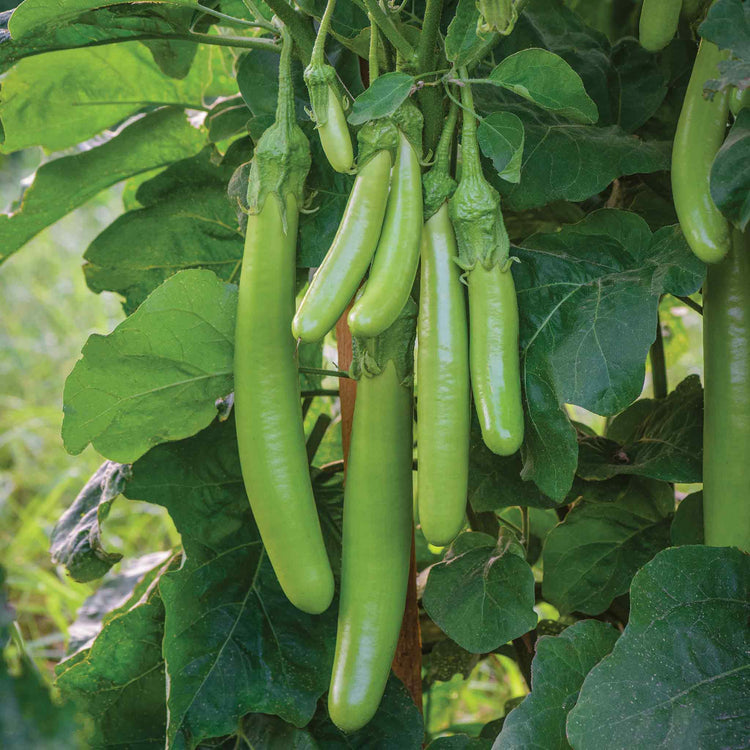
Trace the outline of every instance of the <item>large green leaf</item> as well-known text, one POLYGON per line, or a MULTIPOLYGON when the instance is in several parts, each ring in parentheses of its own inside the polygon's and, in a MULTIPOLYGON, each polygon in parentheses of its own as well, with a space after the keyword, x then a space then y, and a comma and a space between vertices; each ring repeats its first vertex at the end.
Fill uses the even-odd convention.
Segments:
POLYGON ((106 457, 122 462, 131 462, 159 443, 192 435, 210 423, 217 414, 216 400, 228 394, 232 388, 233 339, 236 308, 236 287, 221 281, 208 270, 187 270, 172 276, 108 336, 91 335, 83 349, 82 356, 67 379, 64 392, 63 440, 69 452, 80 453, 89 442, 106 457))
POLYGON ((711 5, 706 18, 699 28, 700 36, 716 44, 721 49, 731 50, 730 58, 719 63, 719 79, 707 82, 709 89, 720 90, 732 85, 741 85, 746 89, 750 80, 750 23, 748 19, 747 4, 742 0, 718 0, 711 5))
POLYGON ((90 648, 79 651, 57 666, 57 684, 63 695, 73 699, 82 712, 91 717, 93 730, 86 746, 97 748, 127 747, 142 750, 163 750, 166 727, 165 677, 162 641, 164 626, 164 608, 156 585, 152 584, 142 596, 128 607, 114 612, 105 619, 103 629, 90 648))
POLYGON ((480 123, 477 134, 479 145, 483 154, 491 160, 496 171, 501 178, 512 183, 518 183, 521 178, 521 167, 524 144, 524 131, 523 124, 518 117, 508 112, 497 112, 483 119, 480 123))
POLYGON ((589 671, 609 653, 617 640, 619 634, 612 626, 593 620, 583 620, 565 629, 560 635, 542 637, 537 641, 536 652, 532 665, 531 692, 517 708, 513 709, 506 718, 502 729, 493 746, 493 750, 527 750, 534 747, 546 750, 571 750, 566 737, 565 727, 568 714, 575 704, 582 684, 589 671))
POLYGON ((710 186, 711 196, 718 207, 738 228, 745 231, 750 221, 750 108, 745 107, 739 114, 712 165, 710 186))
POLYGON ((243 252, 243 237, 238 229, 234 211, 226 196, 226 187, 232 173, 232 165, 215 165, 216 152, 210 146, 194 157, 177 162, 161 174, 140 186, 135 197, 142 207, 124 214, 97 236, 86 250, 84 270, 89 287, 95 292, 114 291, 124 296, 126 313, 132 313, 153 290, 174 273, 187 268, 207 268, 226 281, 237 283, 243 252))
POLYGON ((671 482, 696 483, 702 481, 703 392, 698 375, 691 375, 663 400, 645 399, 639 400, 612 421, 607 431, 607 437, 585 436, 579 442, 579 458, 578 475, 586 479, 603 480, 622 474, 633 474, 671 482))
POLYGON ((357 97, 353 104, 352 110, 347 119, 353 125, 361 125, 368 121, 383 118, 393 113, 407 98, 415 81, 413 77, 397 71, 384 74, 378 78, 361 94, 357 97))
POLYGON ((236 86, 229 87, 226 79, 214 73, 216 52, 208 44, 200 47, 189 75, 180 81, 166 77, 152 60, 150 52, 137 41, 120 44, 54 52, 21 60, 6 75, 0 95, 0 117, 4 132, 3 151, 7 152, 38 145, 52 151, 68 148, 95 135, 154 103, 202 107, 204 97, 236 93, 236 86))
POLYGON ((116 563, 122 558, 122 554, 106 552, 101 541, 101 525, 106 518, 113 502, 122 491, 131 471, 128 466, 108 461, 100 466, 56 524, 52 532, 50 553, 53 563, 62 564, 73 579, 80 582, 88 582, 100 578, 116 563))
POLYGON ((537 616, 534 610, 534 576, 524 557, 523 549, 506 529, 498 541, 483 533, 467 532, 458 537, 442 562, 431 567, 423 597, 423 604, 427 613, 451 639, 472 653, 486 653, 534 628, 537 622, 537 616))
POLYGON ((167 615, 163 651, 166 660, 169 716, 168 739, 170 746, 194 748, 203 740, 233 733, 243 715, 249 712, 271 713, 301 727, 313 716, 318 699, 328 687, 333 651, 336 613, 332 607, 322 616, 306 615, 290 604, 282 592, 265 553, 249 507, 241 475, 233 419, 215 423, 195 437, 155 448, 133 465, 133 477, 126 490, 128 497, 150 501, 167 507, 183 540, 187 558, 181 570, 162 577, 160 586, 167 615))
POLYGON ((555 233, 533 235, 512 251, 521 260, 513 266, 520 311, 520 339, 523 368, 522 376, 527 406, 526 434, 523 452, 525 478, 533 479, 541 491, 554 500, 562 500, 570 489, 577 464, 576 434, 563 411, 563 403, 573 403, 599 414, 615 414, 630 404, 641 392, 647 353, 655 335, 658 298, 665 290, 687 295, 700 288, 705 267, 693 257, 679 231, 669 226, 652 235, 645 221, 632 213, 603 209, 555 233))
POLYGON ((596 488, 597 497, 583 500, 574 506, 559 525, 550 532, 546 539, 543 554, 545 574, 543 584, 543 596, 564 613, 579 611, 589 614, 598 614, 606 609, 615 597, 626 592, 636 571, 656 554, 670 544, 670 527, 674 509, 674 494, 670 484, 637 478, 615 482, 596 488))
POLYGON ((507 89, 548 111, 576 122, 588 124, 598 121, 598 112, 595 104, 587 94, 580 77, 562 58, 547 50, 537 48, 523 50, 507 57, 492 71, 487 80, 492 83, 507 89))
POLYGON ((322 750, 421 750, 424 738, 424 729, 421 711, 416 706, 411 696, 399 679, 392 675, 387 682, 382 701, 375 716, 365 727, 351 734, 345 734, 335 727, 322 709, 317 712, 308 728, 322 750))
POLYGON ((501 111, 513 113, 523 122, 525 134, 524 154, 521 166, 522 180, 516 186, 496 177, 493 182, 502 195, 508 208, 514 211, 521 211, 537 207, 558 200, 582 201, 602 191, 617 177, 638 173, 649 173, 669 168, 671 148, 670 143, 647 141, 628 134, 616 125, 601 127, 571 123, 559 117, 537 110, 527 103, 512 103, 506 99, 483 96, 479 98, 483 112, 490 114, 501 111))
POLYGON ((479 15, 475 0, 458 0, 455 14, 449 25, 445 42, 445 52, 447 57, 455 66, 459 67, 467 64, 482 45, 483 39, 479 37, 477 30, 479 15))
POLYGON ((687 546, 665 550, 635 576, 631 590, 631 609, 629 623, 611 653, 585 679, 577 704, 568 717, 567 731, 570 742, 578 750, 650 748, 657 750, 680 748, 738 748, 747 744, 747 697, 750 692, 750 664, 747 660, 750 575, 750 558, 736 549, 687 546))
POLYGON ((0 262, 5 260, 38 233, 103 190, 121 181, 142 173, 164 167, 175 161, 196 154, 205 143, 205 135, 190 125, 182 112, 174 109, 164 109, 139 119, 103 144, 95 148, 48 162, 40 167, 31 186, 25 191, 20 207, 9 215, 0 214, 0 262))
POLYGON ((493 511, 506 507, 516 505, 537 508, 555 508, 559 503, 543 494, 533 481, 523 481, 521 475, 523 463, 519 454, 508 457, 502 457, 493 453, 484 443, 477 419, 473 417, 470 439, 468 499, 476 512, 493 511))

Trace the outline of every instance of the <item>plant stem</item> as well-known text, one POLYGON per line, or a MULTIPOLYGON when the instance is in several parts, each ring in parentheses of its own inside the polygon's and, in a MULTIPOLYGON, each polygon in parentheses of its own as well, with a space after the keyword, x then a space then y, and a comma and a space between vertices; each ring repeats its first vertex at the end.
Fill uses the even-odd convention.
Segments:
POLYGON ((364 0, 369 15, 388 40, 399 53, 406 61, 412 61, 415 57, 415 52, 412 46, 396 27, 392 20, 380 7, 377 0, 364 0))
POLYGON ((676 299, 678 299, 684 303, 684 304, 700 314, 703 315, 703 306, 688 297, 676 295, 674 295, 676 299))
MULTIPOLYGON (((477 120, 474 108, 474 102, 470 84, 466 83, 461 87, 461 97, 463 112, 461 145, 462 149, 463 170, 468 174, 481 175, 482 171, 477 138, 477 120)), ((462 78, 467 77, 465 67, 461 71, 462 78)))
MULTIPOLYGON (((278 52, 282 49, 275 41, 265 38, 223 36, 204 33, 192 32, 185 34, 148 34, 128 37, 127 41, 138 40, 176 40, 245 49, 263 49, 278 52)), ((122 42, 123 38, 115 40, 109 40, 105 43, 122 42)))
POLYGON ((457 123, 458 113, 458 104, 452 100, 448 114, 445 120, 436 151, 434 169, 441 171, 447 174, 450 170, 452 143, 457 123))
POLYGON ((369 83, 370 85, 379 77, 379 33, 378 28, 373 19, 372 14, 367 13, 370 24, 370 40, 368 54, 368 69, 369 83))
POLYGON ((668 385, 664 347, 660 319, 657 312, 657 323, 656 338, 650 349, 649 355, 651 362, 653 392, 655 398, 660 399, 666 398, 668 394, 668 385))
POLYGON ((328 0, 320 24, 311 55, 311 65, 322 66, 325 64, 325 42, 330 29, 333 12, 335 8, 336 0, 328 0))
MULTIPOLYGON (((417 52, 417 71, 427 71, 435 68, 436 58, 436 45, 443 6, 443 0, 427 0, 424 19, 417 52)), ((434 149, 439 138, 443 112, 443 104, 440 92, 436 87, 428 86, 420 90, 418 97, 424 116, 424 142, 426 150, 434 149)), ((427 73, 421 73, 427 78, 427 73)))
POLYGON ((528 549, 528 545, 530 533, 529 520, 529 509, 525 506, 520 506, 521 518, 521 524, 522 542, 525 548, 528 549))
POLYGON ((275 33, 276 31, 272 25, 264 21, 253 20, 251 21, 225 14, 212 8, 196 3, 193 7, 203 13, 228 22, 249 27, 261 28, 275 33))
POLYGON ((299 372, 305 374, 325 376, 330 376, 350 379, 351 377, 348 372, 336 370, 331 370, 323 368, 311 368, 302 366, 298 368, 299 372))
POLYGON ((336 389, 314 389, 312 390, 303 390, 300 394, 302 398, 323 397, 338 397, 340 392, 336 389))
POLYGON ((315 40, 315 35, 305 15, 294 9, 286 0, 266 0, 266 4, 288 29, 295 43, 301 52, 301 56, 305 65, 309 63, 315 40))

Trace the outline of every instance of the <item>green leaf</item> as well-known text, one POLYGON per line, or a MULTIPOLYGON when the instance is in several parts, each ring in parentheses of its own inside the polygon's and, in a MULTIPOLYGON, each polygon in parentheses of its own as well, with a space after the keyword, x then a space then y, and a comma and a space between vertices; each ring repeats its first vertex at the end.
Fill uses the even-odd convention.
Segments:
POLYGON ((205 141, 204 135, 189 124, 183 113, 172 109, 164 109, 137 120, 101 146, 47 162, 38 169, 34 181, 24 194, 21 206, 11 214, 0 214, 0 263, 19 249, 35 235, 90 199, 101 191, 123 180, 150 170, 164 167, 174 161, 197 153, 205 141))
POLYGON ((730 50, 734 56, 746 61, 750 61, 750 21, 748 17, 747 4, 741 0, 718 0, 713 3, 704 21, 699 28, 699 32, 702 37, 711 41, 721 49, 730 50))
POLYGON ((101 542, 101 526, 108 515, 113 502, 121 493, 130 473, 130 467, 107 461, 100 466, 56 524, 52 532, 50 554, 53 563, 64 565, 69 575, 78 582, 89 582, 102 577, 111 567, 122 559, 122 554, 106 552, 101 542))
MULTIPOLYGON (((582 201, 602 191, 616 178, 637 173, 651 173, 669 168, 671 147, 670 143, 647 141, 627 134, 618 126, 600 127, 572 124, 548 114, 531 114, 530 105, 505 103, 501 108, 517 115, 523 123, 525 132, 524 158, 521 166, 523 180, 515 186, 497 179, 491 180, 504 197, 505 203, 511 211, 521 211, 545 205, 556 200, 582 201)), ((483 110, 490 113, 499 110, 496 103, 483 110)))
MULTIPOLYGON (((262 50, 253 50, 242 57, 237 68, 236 81, 241 95, 251 113, 256 117, 271 117, 270 125, 275 117, 278 94, 279 56, 277 52, 262 50)), ((297 119, 304 121, 310 121, 305 109, 310 109, 309 99, 303 77, 303 70, 299 61, 295 60, 292 66, 292 78, 295 96, 295 108, 297 119)))
POLYGON ((95 135, 154 103, 201 107, 204 97, 236 93, 236 88, 230 90, 224 79, 212 72, 216 66, 215 54, 208 45, 201 46, 188 76, 179 81, 165 77, 151 58, 149 51, 137 41, 120 44, 54 52, 20 60, 4 78, 0 103, 0 116, 5 136, 3 151, 9 152, 38 145, 52 151, 68 148, 95 135))
POLYGON ((493 746, 493 750, 526 750, 532 746, 548 750, 570 750, 565 731, 566 718, 577 700, 583 681, 592 668, 611 652, 619 634, 612 626, 593 620, 583 620, 565 629, 560 635, 542 637, 537 641, 536 652, 532 665, 532 692, 506 718, 501 731, 493 746))
POLYGON ((452 735, 437 738, 427 746, 427 750, 490 750, 493 744, 491 739, 478 737, 471 737, 467 735, 452 735))
POLYGON ((132 313, 155 288, 179 270, 193 268, 211 269, 221 280, 237 283, 242 260, 244 240, 238 229, 233 209, 226 196, 226 186, 232 174, 232 165, 215 165, 216 151, 209 146, 194 157, 177 162, 155 178, 141 185, 136 195, 140 208, 123 214, 96 237, 86 250, 84 271, 89 288, 96 292, 113 291, 123 296, 126 314, 132 313))
POLYGON ((392 114, 407 99, 414 84, 415 79, 405 73, 396 71, 384 74, 378 78, 361 94, 354 101, 351 112, 347 119, 353 125, 360 125, 368 121, 382 118, 392 114))
POLYGON ((534 578, 531 569, 525 560, 523 550, 506 529, 499 541, 480 533, 470 532, 460 535, 451 547, 444 560, 431 568, 423 596, 423 604, 428 615, 453 640, 468 651, 475 653, 486 653, 534 628, 538 619, 534 608, 534 578))
POLYGON ((669 82, 658 56, 645 50, 636 39, 625 38, 618 41, 611 49, 610 58, 612 69, 612 81, 610 98, 612 118, 625 132, 632 133, 643 125, 655 114, 667 95, 669 82))
POLYGON ((605 611, 614 598, 626 592, 636 571, 670 543, 669 531, 674 510, 674 492, 669 484, 634 477, 625 483, 616 481, 598 488, 599 498, 584 498, 569 511, 563 522, 547 535, 543 553, 545 574, 543 584, 543 596, 563 613, 578 611, 594 615, 605 611))
POLYGON ((399 679, 392 674, 387 683, 382 701, 373 719, 363 728, 351 734, 345 734, 333 725, 324 710, 319 710, 307 728, 322 750, 421 750, 424 738, 424 726, 421 712, 416 706, 411 696, 399 679))
POLYGON ((216 400, 228 394, 232 388, 233 339, 236 308, 236 287, 220 281, 211 271, 187 270, 170 277, 135 312, 107 336, 91 335, 66 383, 64 393, 63 441, 68 451, 79 454, 89 442, 105 456, 121 462, 132 462, 154 445, 192 435, 210 423, 217 414, 216 400))
POLYGON ((195 437, 155 448, 133 465, 133 477, 125 491, 128 497, 165 505, 182 537, 187 559, 180 570, 162 577, 160 587, 167 616, 163 649, 168 677, 169 726, 167 735, 170 746, 194 748, 204 739, 231 734, 247 712, 271 713, 301 727, 313 716, 318 699, 328 687, 333 653, 336 614, 333 608, 319 617, 304 614, 289 603, 280 588, 264 550, 247 501, 241 475, 234 420, 217 421, 195 437))
POLYGON ((689 495, 679 502, 671 527, 670 533, 672 546, 704 544, 703 492, 697 492, 689 495))
POLYGON ((733 224, 744 232, 750 222, 750 108, 746 107, 740 112, 733 125, 731 130, 716 156, 711 169, 711 179, 710 184, 711 196, 717 206, 733 224))
POLYGON ((579 123, 588 124, 598 122, 598 113, 596 105, 587 94, 580 76, 559 56, 544 49, 525 49, 506 58, 491 72, 487 81, 493 84, 507 89, 548 111, 579 123))
POLYGON ((431 685, 436 681, 448 682, 455 674, 460 674, 464 679, 468 679, 472 671, 479 662, 479 656, 468 651, 449 639, 445 639, 437 642, 433 647, 426 659, 424 681, 426 685, 431 685))
POLYGON ((164 662, 161 649, 164 625, 164 608, 156 585, 152 585, 141 598, 124 611, 116 611, 105 619, 103 629, 90 648, 78 652, 57 666, 57 685, 63 695, 74 700, 81 711, 91 718, 93 732, 87 747, 131 747, 140 750, 163 750, 166 727, 165 684, 164 662))
POLYGON ((750 584, 750 558, 735 549, 688 546, 665 550, 639 572, 632 582, 630 621, 612 651, 585 679, 578 701, 566 724, 570 743, 578 750, 649 748, 664 750, 680 747, 741 747, 747 741, 747 697, 750 686, 750 665, 747 659, 748 588, 750 584))
POLYGON ((690 375, 665 400, 643 399, 635 403, 611 422, 606 437, 583 437, 579 442, 579 476, 591 480, 604 480, 621 474, 626 475, 633 474, 669 482, 694 483, 702 481, 703 401, 703 392, 698 375, 690 375))
POLYGON ((494 511, 506 507, 516 505, 537 508, 555 508, 559 503, 543 494, 533 481, 524 481, 521 476, 523 463, 519 454, 508 457, 502 457, 495 454, 486 446, 482 438, 477 419, 473 417, 470 441, 468 499, 476 512, 494 511))
POLYGON ((527 425, 523 456, 523 478, 533 479, 541 491, 553 500, 562 501, 569 490, 576 468, 578 451, 575 432, 561 406, 571 402, 599 414, 618 414, 641 393, 647 353, 654 337, 659 295, 675 286, 690 294, 699 288, 705 267, 692 256, 681 234, 671 227, 652 234, 644 221, 633 213, 605 209, 590 214, 582 221, 554 233, 533 235, 511 253, 521 260, 512 266, 519 300, 522 377, 527 405, 527 425))
POLYGON ((89 648, 102 629, 104 619, 116 610, 127 611, 128 605, 139 599, 168 565, 164 565, 172 558, 172 552, 155 552, 135 558, 122 561, 118 574, 108 573, 96 591, 87 598, 77 613, 76 619, 68 628, 68 641, 67 654, 73 654, 79 650, 89 648))
POLYGON ((498 112, 491 115, 481 121, 477 133, 478 141, 483 154, 491 160, 499 176, 506 181, 517 184, 521 178, 521 167, 524 145, 524 129, 523 124, 519 118, 511 113, 505 112, 498 112))
POLYGON ((450 23, 445 41, 445 52, 447 59, 457 67, 466 65, 483 44, 484 40, 478 36, 477 31, 479 19, 479 13, 476 6, 475 0, 459 0, 454 16, 450 23))

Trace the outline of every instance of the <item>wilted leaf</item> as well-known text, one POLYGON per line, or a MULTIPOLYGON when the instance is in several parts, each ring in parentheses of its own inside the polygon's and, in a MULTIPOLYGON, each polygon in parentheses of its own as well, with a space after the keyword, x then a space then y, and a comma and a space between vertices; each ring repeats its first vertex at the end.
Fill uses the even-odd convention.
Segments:
POLYGON ((89 582, 102 577, 113 565, 121 560, 122 554, 106 552, 101 541, 101 525, 106 518, 113 502, 122 492, 130 473, 130 467, 107 460, 100 466, 56 524, 52 532, 50 553, 53 563, 62 564, 73 579, 80 582, 89 582))

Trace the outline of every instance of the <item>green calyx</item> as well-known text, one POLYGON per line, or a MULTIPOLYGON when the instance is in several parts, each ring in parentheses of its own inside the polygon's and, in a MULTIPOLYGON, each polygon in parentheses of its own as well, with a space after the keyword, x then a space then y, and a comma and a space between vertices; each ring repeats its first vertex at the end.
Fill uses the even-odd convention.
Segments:
POLYGON ((476 5, 480 15, 480 19, 478 25, 478 31, 481 33, 496 32, 504 36, 509 35, 514 28, 518 19, 518 9, 515 0, 477 0, 476 5))
POLYGON ((458 108, 455 102, 452 102, 437 148, 434 166, 423 178, 424 206, 424 222, 428 221, 455 192, 457 184, 450 172, 451 164, 451 148, 457 122, 458 108))
POLYGON ((311 63, 304 72, 304 78, 309 95, 312 108, 313 118, 317 127, 325 125, 328 120, 328 108, 329 96, 337 96, 336 89, 336 70, 328 64, 319 64, 311 63))
POLYGON ((394 161, 399 139, 398 129, 390 117, 366 122, 357 134, 358 146, 358 168, 362 168, 375 154, 385 150, 390 152, 394 161))
POLYGON ((426 174, 423 178, 424 206, 424 220, 427 221, 436 213, 445 202, 449 200, 456 190, 457 184, 455 180, 448 171, 435 167, 426 174))
POLYGON ((397 126, 405 135, 410 142, 417 153, 421 158, 422 152, 422 134, 424 123, 423 116, 420 110, 411 100, 407 99, 393 114, 392 117, 397 126))
POLYGON ((279 90, 275 123, 263 133, 255 148, 250 170, 247 195, 248 212, 255 215, 261 211, 268 196, 273 195, 279 200, 284 212, 287 197, 292 194, 300 206, 302 202, 304 185, 311 163, 309 142, 296 121, 291 73, 291 62, 292 42, 286 29, 282 29, 283 44, 279 72, 279 90))
POLYGON ((500 195, 482 176, 469 175, 463 177, 449 203, 449 212, 456 236, 459 254, 458 263, 463 270, 470 271, 479 263, 488 270, 499 263, 505 264, 509 256, 510 242, 504 222, 500 205, 500 195))
POLYGON ((410 297, 396 320, 386 331, 376 337, 368 339, 353 337, 353 358, 351 370, 352 377, 358 380, 363 377, 376 377, 384 371, 388 362, 393 360, 400 383, 409 388, 413 382, 414 368, 414 344, 416 336, 417 305, 410 297))

